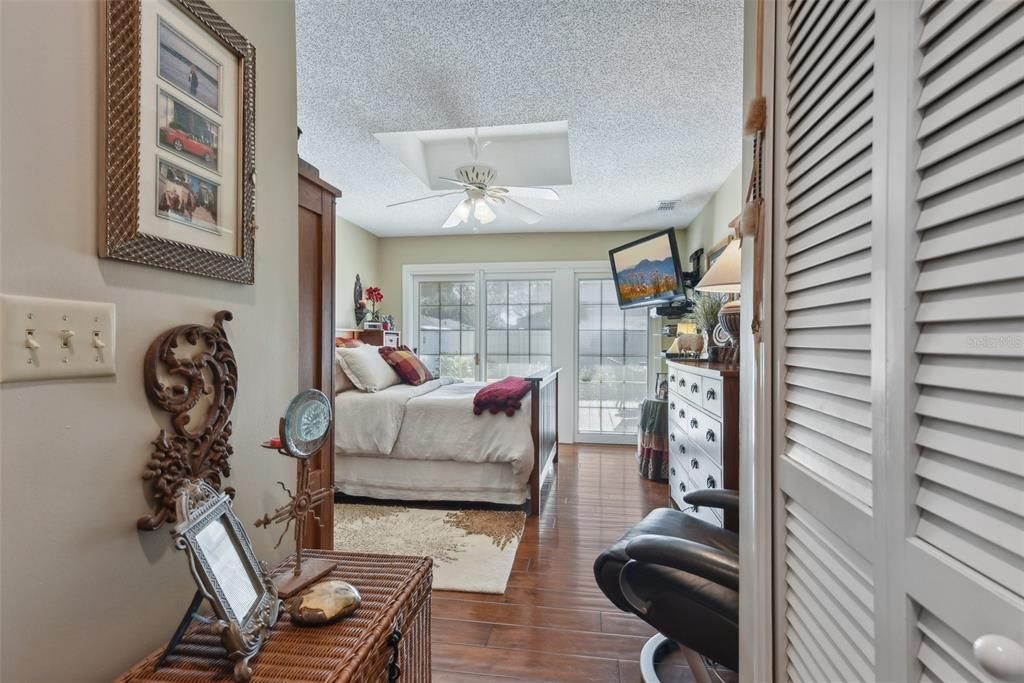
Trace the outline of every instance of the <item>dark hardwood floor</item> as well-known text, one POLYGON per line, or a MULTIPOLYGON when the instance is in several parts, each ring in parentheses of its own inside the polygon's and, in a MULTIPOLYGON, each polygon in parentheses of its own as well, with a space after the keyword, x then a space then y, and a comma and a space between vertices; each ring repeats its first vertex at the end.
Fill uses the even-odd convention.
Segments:
MULTIPOLYGON (((667 485, 640 478, 631 447, 592 446, 561 446, 557 472, 540 517, 529 518, 505 595, 435 591, 433 595, 432 653, 435 682, 585 681, 589 682, 640 682, 638 658, 642 647, 653 630, 635 616, 621 612, 604 597, 594 580, 592 566, 595 556, 653 508, 668 505, 667 485)), ((666 681, 693 681, 688 668, 676 665, 662 675, 666 681)))

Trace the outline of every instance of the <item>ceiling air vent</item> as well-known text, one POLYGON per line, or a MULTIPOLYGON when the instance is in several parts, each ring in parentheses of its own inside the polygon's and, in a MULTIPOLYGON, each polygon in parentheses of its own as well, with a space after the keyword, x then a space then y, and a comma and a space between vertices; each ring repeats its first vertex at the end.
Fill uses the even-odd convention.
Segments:
POLYGON ((657 211, 671 211, 675 210, 680 202, 680 200, 662 200, 658 202, 657 211))

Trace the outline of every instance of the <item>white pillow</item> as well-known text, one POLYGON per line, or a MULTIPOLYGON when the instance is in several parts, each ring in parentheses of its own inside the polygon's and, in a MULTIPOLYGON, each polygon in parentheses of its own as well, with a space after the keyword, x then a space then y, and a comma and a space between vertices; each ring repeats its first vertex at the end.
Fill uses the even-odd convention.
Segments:
POLYGON ((337 362, 356 388, 369 392, 375 392, 397 384, 401 383, 401 378, 379 354, 378 347, 371 345, 365 345, 353 348, 336 348, 337 362))
POLYGON ((336 395, 355 388, 354 385, 345 372, 340 363, 340 349, 336 349, 336 356, 334 364, 334 373, 335 393, 336 395))

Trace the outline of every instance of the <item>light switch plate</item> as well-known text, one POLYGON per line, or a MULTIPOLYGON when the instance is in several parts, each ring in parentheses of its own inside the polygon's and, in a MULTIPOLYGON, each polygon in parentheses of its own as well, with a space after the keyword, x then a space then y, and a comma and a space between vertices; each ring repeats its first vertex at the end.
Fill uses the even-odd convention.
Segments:
POLYGON ((101 376, 115 375, 115 306, 109 303, 66 300, 9 295, 0 295, 0 381, 7 382, 101 376))

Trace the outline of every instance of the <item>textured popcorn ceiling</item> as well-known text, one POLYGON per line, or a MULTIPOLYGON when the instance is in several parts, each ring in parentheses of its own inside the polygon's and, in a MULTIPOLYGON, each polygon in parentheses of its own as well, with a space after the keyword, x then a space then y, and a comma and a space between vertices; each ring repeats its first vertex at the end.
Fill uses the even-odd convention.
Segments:
POLYGON ((351 1, 297 0, 300 155, 320 169, 322 177, 344 190, 338 214, 380 236, 469 233, 469 226, 443 231, 439 227, 460 198, 455 196, 389 209, 384 205, 433 193, 372 137, 376 133, 568 120, 573 185, 558 187, 562 202, 523 201, 546 216, 533 226, 500 217, 480 232, 573 231, 680 227, 689 223, 740 160, 742 103, 742 0, 496 2, 363 0, 351 1), (658 200, 682 199, 675 211, 655 212, 658 200))

